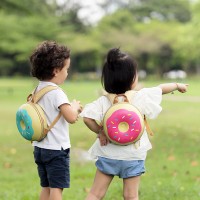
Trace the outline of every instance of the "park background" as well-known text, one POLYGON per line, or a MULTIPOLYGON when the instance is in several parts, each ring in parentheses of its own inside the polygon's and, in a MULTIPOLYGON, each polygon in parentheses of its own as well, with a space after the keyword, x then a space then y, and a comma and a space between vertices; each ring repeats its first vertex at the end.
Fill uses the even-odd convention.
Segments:
MULTIPOLYGON (((25 102, 26 96, 37 84, 37 80, 30 77, 30 67, 28 59, 32 51, 39 42, 46 40, 53 40, 66 45, 71 49, 72 61, 69 78, 62 87, 67 94, 70 100, 75 98, 81 101, 83 105, 96 99, 102 92, 100 81, 101 68, 107 51, 113 47, 119 47, 138 60, 140 74, 139 87, 151 87, 166 82, 185 82, 189 84, 189 88, 187 94, 181 94, 177 92, 173 95, 164 95, 162 104, 163 110, 158 119, 149 121, 155 134, 151 139, 153 148, 149 153, 146 163, 147 171, 141 180, 140 195, 140 200, 200 200, 200 153, 199 138, 200 130, 199 126, 200 108, 200 26, 200 0, 170 0, 166 1, 154 0, 76 0, 45 0, 41 1, 31 0, 1 0, 0 5, 0 123, 0 200, 37 200, 40 189, 36 166, 33 160, 33 150, 31 144, 23 139, 18 132, 15 123, 15 114, 18 107, 25 102)), ((96 138, 94 134, 88 130, 81 119, 75 124, 70 126, 70 132, 72 146, 71 151, 71 188, 64 191, 64 199, 77 200, 84 199, 92 184, 95 171, 94 162, 88 156, 87 151, 96 138)), ((115 178, 109 189, 105 200, 122 200, 122 179, 115 178)))

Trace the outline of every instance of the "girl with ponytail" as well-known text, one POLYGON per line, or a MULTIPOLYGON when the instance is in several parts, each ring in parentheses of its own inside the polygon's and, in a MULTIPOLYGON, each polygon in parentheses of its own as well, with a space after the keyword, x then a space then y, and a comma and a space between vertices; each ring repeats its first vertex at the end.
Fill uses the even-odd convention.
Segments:
MULTIPOLYGON (((139 200, 138 193, 141 174, 145 173, 145 162, 148 150, 152 149, 152 146, 145 129, 137 145, 130 144, 125 146, 121 146, 111 142, 109 140, 106 136, 101 125, 104 116, 107 110, 111 107, 111 103, 105 95, 100 97, 95 101, 86 105, 81 114, 87 127, 92 131, 97 134, 97 139, 90 149, 89 152, 92 158, 96 159, 96 166, 97 168, 96 173, 92 187, 86 199, 87 200, 98 200, 103 199, 111 182, 115 175, 123 179, 123 198, 126 200, 139 200)), ((121 52, 119 48, 110 49, 107 54, 106 60, 103 66, 101 81, 106 92, 119 95, 131 90, 135 90, 136 86, 138 82, 137 65, 136 61, 130 56, 127 53, 121 52)), ((166 83, 150 88, 144 88, 138 91, 136 91, 130 102, 133 105, 138 108, 139 111, 148 118, 153 119, 158 116, 162 109, 160 104, 162 100, 162 95, 165 94, 170 93, 176 90, 182 93, 186 92, 188 84, 180 83, 166 83)))

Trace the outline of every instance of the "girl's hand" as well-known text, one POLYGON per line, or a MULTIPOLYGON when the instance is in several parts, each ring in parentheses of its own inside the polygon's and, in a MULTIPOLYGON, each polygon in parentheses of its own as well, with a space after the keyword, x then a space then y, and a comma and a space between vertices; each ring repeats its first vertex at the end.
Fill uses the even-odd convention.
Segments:
POLYGON ((187 87, 189 86, 188 84, 180 83, 163 83, 165 84, 160 84, 159 86, 162 90, 162 94, 166 94, 170 93, 174 94, 172 93, 177 90, 182 93, 185 93, 187 91, 187 87))
POLYGON ((101 129, 98 134, 98 137, 100 141, 100 145, 102 146, 106 146, 109 142, 109 141, 105 134, 103 130, 101 129))
POLYGON ((190 85, 181 83, 176 83, 177 87, 177 90, 182 93, 188 92, 187 91, 187 87, 190 85))

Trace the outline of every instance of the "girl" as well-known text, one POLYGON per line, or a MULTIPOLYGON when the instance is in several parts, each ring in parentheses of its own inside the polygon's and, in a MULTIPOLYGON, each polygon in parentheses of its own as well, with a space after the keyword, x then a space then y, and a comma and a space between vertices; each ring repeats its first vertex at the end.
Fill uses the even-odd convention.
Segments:
MULTIPOLYGON (((106 96, 102 96, 95 101, 89 104, 87 104, 81 114, 84 119, 84 122, 90 130, 96 133, 98 138, 89 150, 90 155, 95 159, 97 159, 96 164, 97 169, 92 188, 87 196, 86 200, 98 200, 103 199, 110 184, 114 176, 118 176, 123 179, 123 196, 125 200, 139 200, 138 193, 140 177, 145 171, 145 160, 147 155, 147 151, 151 149, 152 147, 147 134, 146 129, 144 132, 139 142, 138 148, 132 144, 124 146, 120 146, 109 142, 104 133, 102 128, 97 121, 101 122, 105 113, 111 105, 110 102, 106 96)), ((120 51, 120 49, 114 48, 109 51, 102 71, 102 77, 101 81, 107 93, 122 94, 129 90, 134 90, 138 82, 137 67, 137 63, 127 54, 120 51)), ((131 103, 139 109, 141 113, 151 119, 156 118, 162 109, 160 105, 162 98, 162 94, 166 94, 177 90, 183 93, 187 90, 187 84, 175 83, 169 83, 165 84, 162 84, 156 87, 150 88, 143 88, 135 94, 131 100, 131 103)))

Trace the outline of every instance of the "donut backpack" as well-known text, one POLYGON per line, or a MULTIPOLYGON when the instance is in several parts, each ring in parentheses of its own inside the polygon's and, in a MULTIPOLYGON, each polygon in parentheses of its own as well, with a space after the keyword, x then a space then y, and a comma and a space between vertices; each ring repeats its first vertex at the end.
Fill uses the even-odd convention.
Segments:
POLYGON ((124 94, 117 95, 113 94, 108 94, 106 95, 107 97, 110 101, 112 105, 107 111, 104 116, 103 119, 103 128, 104 132, 109 140, 113 143, 120 145, 126 145, 130 144, 135 143, 140 139, 144 131, 145 127, 147 131, 150 135, 154 135, 153 134, 146 120, 146 117, 140 113, 140 111, 133 105, 129 103, 136 92, 134 91, 128 91, 124 94), (123 101, 118 102, 119 100, 120 99, 123 101))
POLYGON ((46 136, 48 132, 55 124, 59 119, 61 115, 61 113, 58 114, 58 115, 51 124, 51 125, 48 126, 45 114, 43 110, 37 102, 48 92, 59 88, 56 86, 48 86, 43 88, 37 92, 35 92, 36 90, 31 94, 27 97, 27 102, 19 107, 16 114, 16 124, 19 132, 22 136, 24 138, 27 140, 32 141, 40 141, 46 136))

